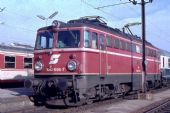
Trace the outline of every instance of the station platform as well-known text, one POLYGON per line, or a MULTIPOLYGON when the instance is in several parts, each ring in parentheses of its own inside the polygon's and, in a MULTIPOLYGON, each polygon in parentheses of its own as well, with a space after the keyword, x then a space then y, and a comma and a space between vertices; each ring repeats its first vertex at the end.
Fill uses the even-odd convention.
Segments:
POLYGON ((33 102, 30 101, 29 96, 30 96, 34 93, 33 92, 31 89, 19 88, 11 88, 7 89, 0 89, 0 113, 16 111, 22 109, 26 107, 28 108, 30 107, 34 107, 34 106, 33 102))

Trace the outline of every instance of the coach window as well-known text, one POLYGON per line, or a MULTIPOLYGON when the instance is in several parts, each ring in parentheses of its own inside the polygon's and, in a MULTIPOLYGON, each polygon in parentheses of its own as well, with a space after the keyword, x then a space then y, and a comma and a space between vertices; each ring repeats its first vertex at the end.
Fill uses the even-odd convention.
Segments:
POLYGON ((27 68, 32 69, 32 58, 24 58, 24 68, 27 68))
POLYGON ((168 58, 168 68, 170 68, 170 58, 168 58))
POLYGON ((89 48, 90 46, 90 32, 89 31, 85 31, 84 34, 84 47, 89 48))
POLYGON ((106 43, 107 47, 112 47, 112 43, 111 38, 110 36, 106 36, 108 37, 105 39, 107 39, 106 43))
POLYGON ((5 56, 5 68, 15 68, 15 57, 13 56, 5 56))
POLYGON ((103 50, 104 50, 105 47, 104 42, 104 35, 102 34, 100 34, 100 49, 103 50))
POLYGON ((93 32, 92 35, 92 48, 98 49, 97 48, 98 44, 98 40, 97 33, 93 32))

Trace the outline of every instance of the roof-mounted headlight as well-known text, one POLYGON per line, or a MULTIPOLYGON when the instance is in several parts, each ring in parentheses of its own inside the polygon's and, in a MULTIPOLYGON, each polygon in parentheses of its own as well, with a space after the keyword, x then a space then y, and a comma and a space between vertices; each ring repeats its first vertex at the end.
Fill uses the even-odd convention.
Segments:
POLYGON ((36 71, 41 71, 43 67, 43 64, 39 61, 38 60, 35 64, 35 67, 34 67, 36 71))
POLYGON ((67 69, 70 71, 75 71, 77 68, 77 63, 74 61, 72 60, 68 62, 67 65, 67 69))

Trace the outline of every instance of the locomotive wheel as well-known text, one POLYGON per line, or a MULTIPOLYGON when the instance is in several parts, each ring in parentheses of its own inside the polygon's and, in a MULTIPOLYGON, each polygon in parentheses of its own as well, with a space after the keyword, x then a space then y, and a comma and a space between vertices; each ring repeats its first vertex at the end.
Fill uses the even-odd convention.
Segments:
POLYGON ((82 104, 86 103, 82 100, 81 100, 77 102, 71 102, 72 98, 70 97, 66 97, 64 100, 65 105, 68 106, 72 106, 72 107, 84 105, 82 104))
POLYGON ((85 103, 89 105, 93 103, 93 100, 87 97, 85 103))
POLYGON ((74 103, 69 102, 71 101, 71 97, 66 97, 64 100, 65 105, 68 106, 75 106, 74 103))
POLYGON ((115 99, 119 98, 121 96, 118 94, 114 93, 111 97, 115 99))
POLYGON ((36 106, 46 105, 45 104, 46 102, 45 97, 37 95, 34 95, 33 97, 33 101, 36 106))

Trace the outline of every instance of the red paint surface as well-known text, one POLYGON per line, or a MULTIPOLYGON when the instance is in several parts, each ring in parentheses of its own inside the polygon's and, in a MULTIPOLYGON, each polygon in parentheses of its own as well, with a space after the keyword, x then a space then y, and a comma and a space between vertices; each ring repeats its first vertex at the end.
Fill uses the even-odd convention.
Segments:
MULTIPOLYGON (((41 63, 42 62, 44 66, 42 71, 34 73, 47 74, 47 75, 52 74, 56 74, 54 75, 68 73, 72 74, 73 72, 69 72, 66 67, 68 61, 72 59, 68 57, 72 54, 76 55, 76 58, 74 59, 77 63, 78 64, 78 68, 74 73, 81 74, 100 74, 104 75, 109 74, 127 74, 136 73, 141 74, 142 72, 142 54, 136 53, 132 53, 124 50, 112 48, 108 48, 107 51, 108 52, 112 54, 106 54, 106 50, 106 48, 104 51, 105 53, 101 52, 95 52, 100 49, 90 49, 93 51, 83 51, 78 48, 76 48, 80 50, 74 51, 76 50, 71 51, 67 51, 67 49, 62 49, 64 50, 58 49, 58 51, 55 47, 55 49, 51 55, 48 54, 50 50, 45 50, 45 52, 41 51, 41 53, 35 52, 35 63, 37 60, 39 56, 40 58, 41 63), (49 65, 50 59, 50 58, 52 54, 59 54, 61 55, 57 64, 53 65, 49 65), (57 68, 61 68, 64 70, 60 71, 47 71, 47 68, 52 68, 52 69, 57 68), (120 54, 118 55, 113 55, 115 54, 120 54), (136 57, 138 58, 133 58, 136 57)), ((159 67, 159 57, 156 58, 147 56, 146 58, 154 61, 148 61, 147 68, 147 72, 148 74, 155 73, 159 74, 160 71, 158 65, 159 67)), ((138 44, 141 42, 131 42, 129 39, 128 42, 134 43, 138 45, 138 46, 142 46, 138 44)), ((101 33, 98 31, 91 30, 92 32, 96 32, 99 34, 101 33)), ((149 47, 151 50, 151 48, 158 51, 159 50, 153 47, 149 47)), ((81 48, 83 44, 82 42, 81 46, 81 48)), ((105 38, 105 42, 106 44, 106 40, 105 38)), ((127 41, 127 38, 126 40, 123 41, 127 41)))
POLYGON ((23 69, 23 65, 24 61, 22 60, 24 60, 23 56, 17 56, 15 57, 16 59, 16 69, 23 69))
POLYGON ((0 54, 0 69, 3 69, 4 67, 4 55, 2 54, 0 54))

